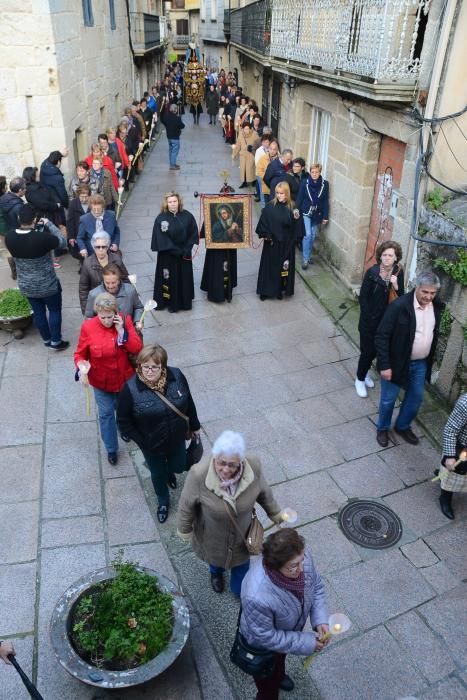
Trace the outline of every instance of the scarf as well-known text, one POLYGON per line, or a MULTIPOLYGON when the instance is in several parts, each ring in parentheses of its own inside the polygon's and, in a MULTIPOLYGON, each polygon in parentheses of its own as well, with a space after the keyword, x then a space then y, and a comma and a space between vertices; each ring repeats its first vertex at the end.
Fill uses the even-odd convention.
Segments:
POLYGON ((223 481, 219 476, 220 488, 228 492, 231 497, 234 497, 240 481, 243 475, 243 462, 239 469, 233 477, 229 479, 223 481))
POLYGON ((104 230, 103 223, 103 215, 99 216, 94 218, 96 218, 96 225, 95 232, 99 232, 104 230))
POLYGON ((314 206, 316 207, 318 204, 318 200, 321 189, 323 182, 321 174, 318 179, 314 180, 310 177, 308 180, 308 192, 314 206))
POLYGON ((290 592, 303 604, 304 600, 304 595, 305 577, 303 570, 298 577, 293 579, 284 576, 280 571, 271 569, 269 568, 263 563, 264 568, 267 575, 272 582, 275 585, 290 592))
POLYGON ((138 377, 147 387, 153 391, 165 394, 166 387, 167 381, 167 368, 162 368, 160 376, 157 380, 150 380, 144 377, 140 367, 137 367, 136 373, 138 377))

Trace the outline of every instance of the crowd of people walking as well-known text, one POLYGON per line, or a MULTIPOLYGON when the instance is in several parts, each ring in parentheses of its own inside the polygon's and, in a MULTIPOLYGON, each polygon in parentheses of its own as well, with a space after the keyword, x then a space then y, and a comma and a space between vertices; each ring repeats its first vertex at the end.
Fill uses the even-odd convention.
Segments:
MULTIPOLYGON (((45 345, 59 352, 70 346, 61 333, 62 289, 56 273, 62 252, 68 248, 79 265, 79 302, 84 318, 74 355, 76 380, 93 388, 101 435, 110 465, 118 464, 119 440, 134 441, 144 455, 158 502, 157 520, 165 524, 171 507, 170 490, 178 488, 177 476, 187 470, 187 441, 200 444, 200 427, 195 398, 181 369, 169 365, 167 351, 158 344, 144 344, 143 304, 125 266, 117 213, 121 193, 144 167, 144 155, 155 130, 163 123, 169 143, 169 169, 180 170, 177 160, 183 127, 179 69, 171 67, 163 82, 127 108, 117 127, 99 134, 88 157, 79 162, 67 188, 61 169, 62 160, 69 156, 66 148, 51 152, 39 168, 30 167, 9 182, 9 190, 0 196, 6 242, 17 284, 32 306, 36 326, 45 345)), ((293 528, 279 529, 265 540, 261 558, 251 566, 247 537, 258 502, 275 525, 283 524, 283 511, 266 480, 258 457, 247 453, 243 436, 227 429, 215 441, 209 454, 191 468, 183 485, 177 515, 178 534, 208 566, 212 590, 224 593, 226 572, 230 571, 230 591, 241 600, 239 632, 248 645, 273 652, 271 671, 266 678, 255 678, 258 700, 275 700, 280 689, 291 690, 294 682, 284 673, 286 653, 309 655, 328 644, 328 617, 324 587, 303 539, 293 528), (313 632, 302 631, 309 617, 313 632)), ((296 247, 299 251, 303 271, 313 262, 313 248, 317 233, 329 221, 329 185, 318 162, 308 166, 288 148, 280 149, 277 139, 263 123, 256 104, 239 90, 233 74, 207 75, 206 107, 210 125, 220 125, 233 159, 239 157, 239 189, 252 188, 260 205, 256 234, 263 241, 256 291, 262 301, 294 294, 296 247)), ((355 382, 356 394, 364 400, 375 384, 370 372, 375 358, 382 383, 376 439, 382 448, 388 447, 393 408, 401 388, 406 392, 393 430, 411 445, 419 443, 412 426, 422 401, 425 381, 429 380, 443 306, 437 298, 440 281, 430 270, 417 276, 413 290, 406 292, 400 244, 385 240, 375 251, 376 263, 366 270, 360 292, 360 354, 355 382)), ((152 230, 151 250, 157 253, 153 298, 162 312, 190 311, 195 294, 191 251, 200 242, 197 222, 177 191, 165 193, 152 230)), ((440 506, 446 518, 453 519, 452 492, 467 490, 461 455, 467 444, 467 397, 460 398, 446 426, 443 445, 440 506)), ((207 250, 201 287, 213 302, 230 301, 237 282, 236 254, 207 250)), ((227 204, 219 214, 219 241, 232 224, 232 210, 227 204)), ((195 111, 194 122, 199 124, 200 111, 195 111)))

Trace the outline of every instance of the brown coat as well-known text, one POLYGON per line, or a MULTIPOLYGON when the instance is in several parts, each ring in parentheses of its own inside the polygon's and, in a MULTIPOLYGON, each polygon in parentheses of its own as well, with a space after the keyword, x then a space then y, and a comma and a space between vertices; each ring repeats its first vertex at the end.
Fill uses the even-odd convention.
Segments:
POLYGON ((233 498, 219 486, 219 480, 214 469, 213 460, 210 456, 191 468, 184 484, 178 508, 178 532, 183 539, 190 540, 194 551, 200 559, 214 566, 229 568, 243 564, 249 557, 245 543, 226 512, 225 504, 229 507, 232 515, 237 521, 240 531, 246 534, 250 525, 252 512, 256 502, 260 504, 270 518, 280 522, 279 514, 281 509, 263 475, 259 459, 253 456, 248 456, 244 463, 244 473, 233 498))
POLYGON ((265 184, 263 179, 267 168, 272 160, 267 152, 263 156, 261 156, 256 164, 256 176, 261 178, 262 183, 262 190, 264 194, 270 194, 270 188, 265 184))
POLYGON ((256 133, 252 131, 246 138, 242 130, 239 134, 238 139, 232 150, 232 155, 234 159, 238 154, 240 157, 240 178, 241 182, 253 182, 256 180, 255 167, 255 160, 254 155, 261 142, 256 133), (251 146, 251 153, 248 149, 248 146, 251 146))
MULTIPOLYGON (((80 271, 79 290, 79 294, 80 304, 83 316, 85 312, 88 296, 90 291, 101 284, 103 280, 103 276, 102 272, 103 268, 94 254, 85 258, 80 271)), ((109 250, 108 255, 108 263, 113 263, 118 265, 122 272, 122 282, 129 282, 128 277, 128 271, 123 263, 121 254, 109 250)))

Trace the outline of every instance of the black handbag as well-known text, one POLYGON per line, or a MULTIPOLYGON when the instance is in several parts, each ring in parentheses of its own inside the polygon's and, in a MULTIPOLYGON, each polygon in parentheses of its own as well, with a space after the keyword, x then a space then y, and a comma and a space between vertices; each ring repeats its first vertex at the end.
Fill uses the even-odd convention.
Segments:
POLYGON ((198 434, 192 438, 188 447, 186 450, 186 471, 188 471, 193 465, 198 463, 201 459, 203 455, 204 450, 200 435, 198 434))
POLYGON ((240 619, 242 610, 240 609, 237 624, 236 635, 230 653, 230 661, 245 673, 259 680, 265 679, 269 677, 273 674, 277 660, 277 656, 276 652, 254 648, 247 643, 240 631, 240 619))

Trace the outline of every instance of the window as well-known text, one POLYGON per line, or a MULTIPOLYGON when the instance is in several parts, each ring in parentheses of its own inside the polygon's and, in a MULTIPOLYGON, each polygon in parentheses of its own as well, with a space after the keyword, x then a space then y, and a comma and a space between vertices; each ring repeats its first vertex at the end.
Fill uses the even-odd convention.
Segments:
POLYGON ((92 7, 92 0, 82 0, 83 13, 84 25, 87 26, 94 26, 94 21, 92 7))
POLYGON ((211 0, 211 7, 210 18, 211 22, 213 22, 217 21, 217 0, 211 0))
POLYGON ((180 20, 176 20, 176 34, 179 36, 188 36, 188 19, 178 19, 180 20))
POLYGON ((109 6, 110 22, 110 26, 111 30, 115 30, 116 28, 115 6, 115 4, 114 0, 109 0, 109 6))
POLYGON ((314 163, 320 163, 322 166, 322 173, 324 178, 326 174, 331 118, 331 114, 312 106, 311 130, 310 137, 310 148, 308 158, 308 167, 314 163))

